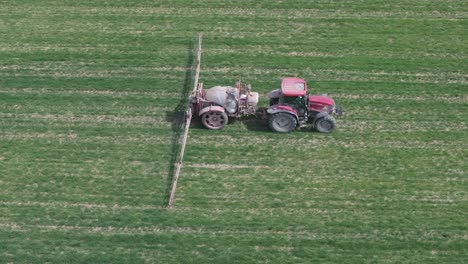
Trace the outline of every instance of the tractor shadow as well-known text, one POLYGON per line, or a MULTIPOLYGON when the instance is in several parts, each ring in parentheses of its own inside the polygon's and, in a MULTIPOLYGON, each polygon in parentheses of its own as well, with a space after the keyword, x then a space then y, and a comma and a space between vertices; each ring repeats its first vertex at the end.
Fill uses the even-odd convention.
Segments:
POLYGON ((246 129, 250 131, 263 132, 271 132, 271 131, 268 126, 268 120, 255 117, 256 116, 246 116, 248 117, 243 117, 230 120, 230 124, 239 123, 243 124, 246 128, 246 129))
POLYGON ((166 112, 166 121, 171 123, 172 134, 170 152, 171 159, 169 165, 167 180, 162 206, 166 207, 169 201, 173 178, 176 170, 176 164, 180 151, 180 139, 184 131, 185 117, 185 112, 188 105, 188 99, 193 83, 194 74, 192 70, 193 63, 195 62, 194 52, 195 44, 194 42, 189 42, 187 49, 187 56, 185 77, 179 94, 180 101, 174 109, 175 110, 166 112))

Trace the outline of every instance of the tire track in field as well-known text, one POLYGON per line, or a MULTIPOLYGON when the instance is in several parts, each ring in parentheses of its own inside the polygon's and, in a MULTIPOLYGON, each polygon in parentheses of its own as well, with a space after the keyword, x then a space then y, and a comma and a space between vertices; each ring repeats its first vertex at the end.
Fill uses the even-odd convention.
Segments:
POLYGON ((89 70, 91 71, 63 72, 65 71, 45 72, 39 72, 23 73, 19 72, 13 73, 4 73, 0 72, 0 76, 9 77, 43 77, 66 78, 110 78, 133 79, 137 78, 140 79, 154 79, 161 80, 159 79, 172 80, 180 80, 180 76, 175 73, 169 74, 155 73, 146 75, 128 72, 124 70, 89 70))
MULTIPOLYGON (((52 65, 46 65, 38 66, 22 66, 8 65, 3 67, 0 72, 0 76, 17 76, 44 77, 49 76, 70 78, 68 77, 85 78, 93 77, 106 78, 135 78, 158 79, 164 78, 173 80, 180 79, 181 74, 188 70, 183 67, 134 67, 127 69, 106 70, 96 69, 85 69, 73 66, 65 71, 62 66, 52 65)), ((377 71, 373 72, 330 69, 315 70, 310 68, 299 69, 295 74, 299 74, 303 76, 310 76, 317 81, 345 81, 378 82, 411 83, 425 84, 429 83, 434 84, 468 84, 468 73, 460 72, 393 72, 377 71)), ((203 74, 215 74, 249 76, 250 79, 264 79, 266 75, 283 76, 292 70, 290 69, 273 69, 249 67, 203 67, 203 74)))
POLYGON ((70 16, 118 16, 122 15, 135 17, 138 16, 165 16, 191 18, 199 17, 203 15, 205 17, 216 17, 225 16, 241 18, 250 18, 254 17, 257 19, 261 18, 266 19, 270 18, 294 20, 315 19, 327 19, 331 18, 336 19, 370 18, 391 19, 434 20, 448 20, 452 21, 461 20, 467 16, 467 12, 461 11, 440 11, 436 10, 432 11, 398 10, 384 10, 380 11, 362 10, 357 11, 353 10, 337 9, 315 9, 309 8, 297 9, 245 8, 237 8, 177 7, 102 7, 97 8, 81 7, 61 6, 59 15, 54 9, 47 6, 34 6, 34 8, 24 6, 20 7, 4 5, 5 12, 12 14, 18 13, 22 14, 26 12, 34 16, 53 16, 66 14, 70 16))
POLYGON ((153 91, 146 91, 124 90, 109 90, 99 89, 101 90, 93 89, 81 89, 77 88, 72 90, 44 88, 12 88, 10 89, 0 88, 0 94, 17 94, 40 95, 67 96, 80 95, 94 97, 124 98, 141 98, 160 99, 163 97, 177 97, 178 94, 175 92, 157 90, 153 91))
MULTIPOLYGON (((175 55, 184 55, 184 46, 178 47, 175 45, 169 48, 165 47, 152 50, 147 49, 143 50, 135 49, 134 47, 130 48, 126 45, 116 43, 108 44, 97 44, 93 45, 81 44, 55 44, 49 43, 46 45, 37 43, 23 42, 15 45, 9 45, 0 43, 0 52, 7 53, 23 53, 28 54, 45 52, 50 53, 66 52, 67 53, 84 54, 88 55, 93 54, 101 55, 105 54, 110 55, 154 55, 167 56, 168 54, 175 55)), ((83 65, 95 65, 95 62, 87 61, 83 65)), ((56 61, 55 63, 60 63, 56 61)))
POLYGON ((279 237, 300 238, 312 240, 334 239, 335 240, 361 240, 384 241, 390 239, 406 239, 410 240, 415 239, 441 239, 448 236, 453 240, 468 240, 468 233, 463 231, 457 232, 449 232, 445 230, 420 230, 422 231, 406 230, 402 231, 393 229, 377 229, 366 232, 345 232, 341 233, 331 232, 315 232, 308 230, 293 230, 289 231, 271 230, 257 230, 235 229, 220 230, 212 229, 184 227, 169 227, 161 226, 139 227, 94 226, 64 225, 40 225, 22 224, 11 222, 0 223, 0 228, 4 230, 23 232, 41 231, 44 232, 74 232, 104 235, 151 235, 174 234, 197 235, 222 236, 244 236, 267 237, 279 237))
MULTIPOLYGON (((297 74, 304 76, 312 76, 313 79, 317 81, 351 81, 374 82, 416 83, 432 83, 437 84, 441 83, 452 84, 468 84, 468 73, 458 72, 442 72, 438 73, 432 72, 391 72, 379 71, 373 72, 332 69, 316 70, 309 68, 298 70, 297 74)), ((204 73, 217 73, 247 76, 262 76, 264 78, 265 75, 272 75, 283 76, 292 70, 289 69, 272 69, 248 67, 221 67, 223 68, 215 67, 214 68, 206 67, 204 69, 204 73)))
MULTIPOLYGON (((235 55, 244 56, 247 54, 260 55, 264 55, 272 57, 291 57, 314 58, 344 58, 361 57, 384 58, 394 58, 407 59, 408 57, 427 58, 436 58, 451 59, 459 61, 468 58, 467 53, 457 53, 420 51, 387 51, 384 52, 367 50, 363 51, 358 50, 348 51, 344 51, 336 50, 332 53, 323 51, 314 51, 310 50, 310 47, 299 47, 301 51, 290 51, 286 52, 278 51, 269 46, 246 46, 245 48, 239 49, 229 47, 227 48, 209 48, 204 50, 205 53, 209 55, 235 55)), ((295 49, 285 45, 283 48, 290 50, 295 49)))
POLYGON ((26 201, 0 201, 0 205, 7 206, 14 206, 27 207, 32 206, 52 208, 56 207, 63 208, 76 208, 97 209, 120 210, 147 210, 151 209, 156 210, 161 210, 160 206, 147 205, 137 206, 126 205, 112 204, 101 204, 85 202, 80 203, 64 202, 48 202, 26 201))
MULTIPOLYGON (((207 213, 217 215, 236 213, 240 213, 244 215, 261 216, 269 215, 278 217, 281 216, 296 216, 300 215, 305 216, 312 214, 326 215, 349 214, 349 210, 342 208, 315 208, 293 207, 270 208, 266 207, 250 208, 227 208, 223 207, 211 208, 209 210, 191 207, 183 207, 177 206, 170 211, 192 213, 207 213)), ((167 209, 152 205, 141 205, 137 206, 133 205, 112 204, 108 204, 84 202, 49 202, 27 201, 0 201, 0 206, 34 207, 55 208, 78 208, 109 211, 164 211, 167 209)), ((467 201, 468 197, 465 192, 465 194, 453 194, 452 197, 442 197, 445 193, 439 193, 431 192, 422 196, 417 193, 413 195, 408 195, 395 197, 386 197, 385 202, 413 201, 445 203, 462 202, 467 201), (463 195, 464 198, 460 199, 460 195, 463 195)), ((371 214, 376 213, 369 209, 361 209, 354 214, 371 214)), ((425 213, 427 209, 414 209, 412 213, 425 213)), ((326 190, 334 189, 330 187, 326 190)), ((368 198, 362 197, 363 200, 368 198)))
POLYGON ((131 136, 108 136, 86 135, 82 135, 79 133, 60 133, 48 132, 44 133, 36 132, 38 133, 30 132, 0 132, 0 139, 5 140, 34 140, 41 139, 56 140, 62 142, 73 142, 73 141, 85 143, 95 142, 98 143, 142 143, 162 145, 168 145, 170 138, 167 136, 162 135, 158 136, 151 135, 131 136))
MULTIPOLYGON (((326 149, 334 147, 369 148, 382 147, 384 146, 392 148, 433 148, 435 149, 442 148, 463 149, 468 146, 468 143, 461 138, 457 139, 439 139, 435 138, 431 140, 420 140, 412 138, 406 141, 404 138, 384 139, 377 136, 371 138, 366 135, 365 138, 355 136, 351 140, 331 140, 322 138, 312 137, 306 132, 300 132, 305 134, 304 136, 296 139, 281 139, 281 144, 278 146, 278 138, 258 137, 254 139, 251 137, 246 137, 244 141, 238 137, 226 136, 212 135, 209 137, 194 137, 190 139, 190 144, 203 146, 209 144, 218 147, 234 145, 236 149, 241 149, 255 144, 261 146, 268 146, 265 148, 272 149, 281 148, 285 146, 295 146, 300 145, 315 146, 326 149)), ((352 127, 356 126, 361 128, 361 130, 368 131, 369 127, 363 125, 369 126, 367 121, 348 121, 349 124, 345 125, 340 123, 340 126, 348 127, 352 127)), ((399 131, 412 132, 403 129, 387 129, 379 132, 399 131)), ((460 131, 466 128, 466 124, 454 124, 454 128, 461 128, 460 131)), ((373 126, 378 127, 388 122, 375 122, 373 126)), ((198 163, 186 163, 190 166, 194 165, 203 168, 203 164, 195 165, 198 163)), ((348 129, 349 133, 355 133, 360 129, 348 129)), ((434 122, 428 122, 425 124, 429 127, 434 126, 434 122)), ((344 133, 347 129, 340 127, 341 133, 344 133)), ((413 122, 408 122, 408 126, 412 126, 413 122)), ((241 166, 251 166, 249 165, 238 165, 241 166)), ((207 169, 211 165, 206 165, 207 169)), ((434 131, 427 128, 428 131, 434 131)), ((401 122, 394 122, 399 124, 401 122)), ((227 168, 225 165, 223 168, 227 168)))
POLYGON ((362 100, 375 100, 402 101, 406 102, 410 101, 421 102, 438 102, 457 103, 463 104, 468 103, 468 95, 449 95, 445 94, 433 95, 408 95, 386 94, 380 94, 378 93, 368 94, 338 93, 334 93, 333 96, 334 99, 362 100))
POLYGON ((22 139, 26 140, 47 139, 55 139, 61 141, 99 142, 100 139, 104 142, 118 142, 115 140, 120 139, 126 142, 160 142, 159 136, 147 136, 147 138, 139 137, 117 137, 114 139, 104 136, 88 136, 76 131, 84 130, 88 128, 114 129, 118 128, 133 129, 154 129, 154 134, 160 134, 161 130, 169 128, 171 124, 162 116, 136 116, 132 117, 129 115, 124 116, 114 115, 86 115, 64 114, 53 114, 23 113, 25 114, 0 113, 0 126, 15 128, 14 131, 1 133, 4 139, 15 140, 22 139), (22 130, 39 130, 46 127, 49 130, 67 130, 73 132, 58 132, 55 134, 52 132, 48 133, 20 132, 22 130))
MULTIPOLYGON (((287 57, 331 58, 342 58, 360 56, 366 56, 384 58, 400 58, 405 59, 410 56, 415 57, 439 58, 460 60, 468 58, 467 53, 450 53, 438 51, 426 51, 422 52, 414 51, 409 52, 405 51, 387 51, 383 53, 380 51, 360 51, 356 50, 352 51, 343 51, 337 50, 333 53, 321 51, 303 51, 308 47, 301 47, 301 51, 292 51, 286 52, 278 51, 269 46, 263 46, 258 45, 254 46, 245 46, 241 49, 232 47, 221 48, 223 47, 205 48, 204 53, 210 56, 215 55, 243 55, 250 54, 287 57)), ((2 45, 0 42, 0 52, 17 53, 23 53, 30 54, 40 52, 63 52, 81 54, 97 54, 118 55, 122 54, 131 55, 154 55, 155 58, 165 57, 169 54, 178 57, 184 55, 186 51, 184 47, 178 48, 163 48, 156 50, 143 50, 129 49, 125 46, 117 44, 96 46, 56 44, 43 45, 34 43, 19 43, 15 46, 9 45, 2 45)), ((19 69, 20 65, 10 66, 2 65, 0 69, 19 69)), ((93 63, 88 61, 85 65, 90 65, 93 63)), ((286 46, 282 48, 290 49, 290 47, 286 46)))
MULTIPOLYGON (((0 94, 18 94, 43 95, 66 96, 80 95, 94 97, 123 98, 145 98, 158 99, 170 97, 175 98, 180 95, 178 93, 165 90, 146 91, 124 90, 107 90, 79 89, 79 88, 71 90, 44 88, 12 88, 10 89, 0 88, 0 94)), ((425 102, 437 102, 460 103, 468 103, 468 95, 463 95, 436 94, 434 95, 410 95, 384 94, 374 93, 370 94, 338 93, 333 93, 332 97, 336 99, 359 100, 387 100, 425 102)), ((157 112, 161 111, 160 107, 153 110, 153 111, 157 112)), ((262 96, 266 97, 266 93, 262 96)))
POLYGON ((340 129, 347 131, 361 132, 370 131, 381 133, 399 131, 403 131, 406 133, 420 132, 441 131, 447 132, 452 131, 467 131, 468 129, 467 123, 463 122, 447 122, 443 120, 437 121, 410 121, 388 120, 384 121, 368 120, 351 120, 341 119, 340 122, 340 129))
POLYGON ((55 122, 83 123, 93 123, 130 124, 156 124, 160 125, 166 123, 162 117, 158 116, 136 116, 104 115, 84 115, 62 114, 42 114, 34 113, 22 114, 4 113, 0 113, 0 118, 7 118, 17 120, 41 120, 55 122))

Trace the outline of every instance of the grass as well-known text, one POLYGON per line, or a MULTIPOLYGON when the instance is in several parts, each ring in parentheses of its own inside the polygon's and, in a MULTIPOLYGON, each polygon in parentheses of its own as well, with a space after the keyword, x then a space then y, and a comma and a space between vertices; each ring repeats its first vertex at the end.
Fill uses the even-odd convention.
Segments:
POLYGON ((468 54, 467 9, 465 1, 406 0, 386 1, 240 1, 44 1, 0 1, 0 250, 0 263, 305 263, 463 263, 467 262, 467 168, 468 54), (201 79, 206 87, 232 84, 240 77, 262 95, 261 104, 266 105, 265 94, 278 86, 281 77, 293 75, 305 78, 316 93, 328 93, 347 110, 347 116, 338 120, 338 129, 330 135, 301 131, 288 134, 273 134, 262 124, 249 120, 235 120, 223 131, 206 131, 196 122, 190 133, 174 207, 169 210, 164 207, 180 134, 179 114, 191 82, 192 49, 198 31, 204 32, 201 79))

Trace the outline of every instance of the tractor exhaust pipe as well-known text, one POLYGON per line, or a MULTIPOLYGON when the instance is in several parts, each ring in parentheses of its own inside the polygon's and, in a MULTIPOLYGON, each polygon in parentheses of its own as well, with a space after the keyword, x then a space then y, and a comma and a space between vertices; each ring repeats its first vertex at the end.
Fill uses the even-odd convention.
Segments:
POLYGON ((334 114, 338 116, 340 116, 344 115, 345 111, 342 107, 335 107, 333 115, 334 114))

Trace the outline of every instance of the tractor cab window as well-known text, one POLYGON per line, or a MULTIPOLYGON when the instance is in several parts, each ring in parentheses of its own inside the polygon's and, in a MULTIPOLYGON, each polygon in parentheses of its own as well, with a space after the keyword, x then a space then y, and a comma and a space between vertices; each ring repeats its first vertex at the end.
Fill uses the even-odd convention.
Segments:
POLYGON ((290 106, 295 107, 300 99, 298 98, 300 97, 292 96, 283 96, 283 101, 282 103, 290 106))
POLYGON ((304 110, 306 106, 305 98, 307 97, 303 96, 284 96, 283 95, 281 104, 282 103, 286 105, 288 105, 294 108, 298 111, 300 115, 304 115, 305 114, 305 110, 304 110))

